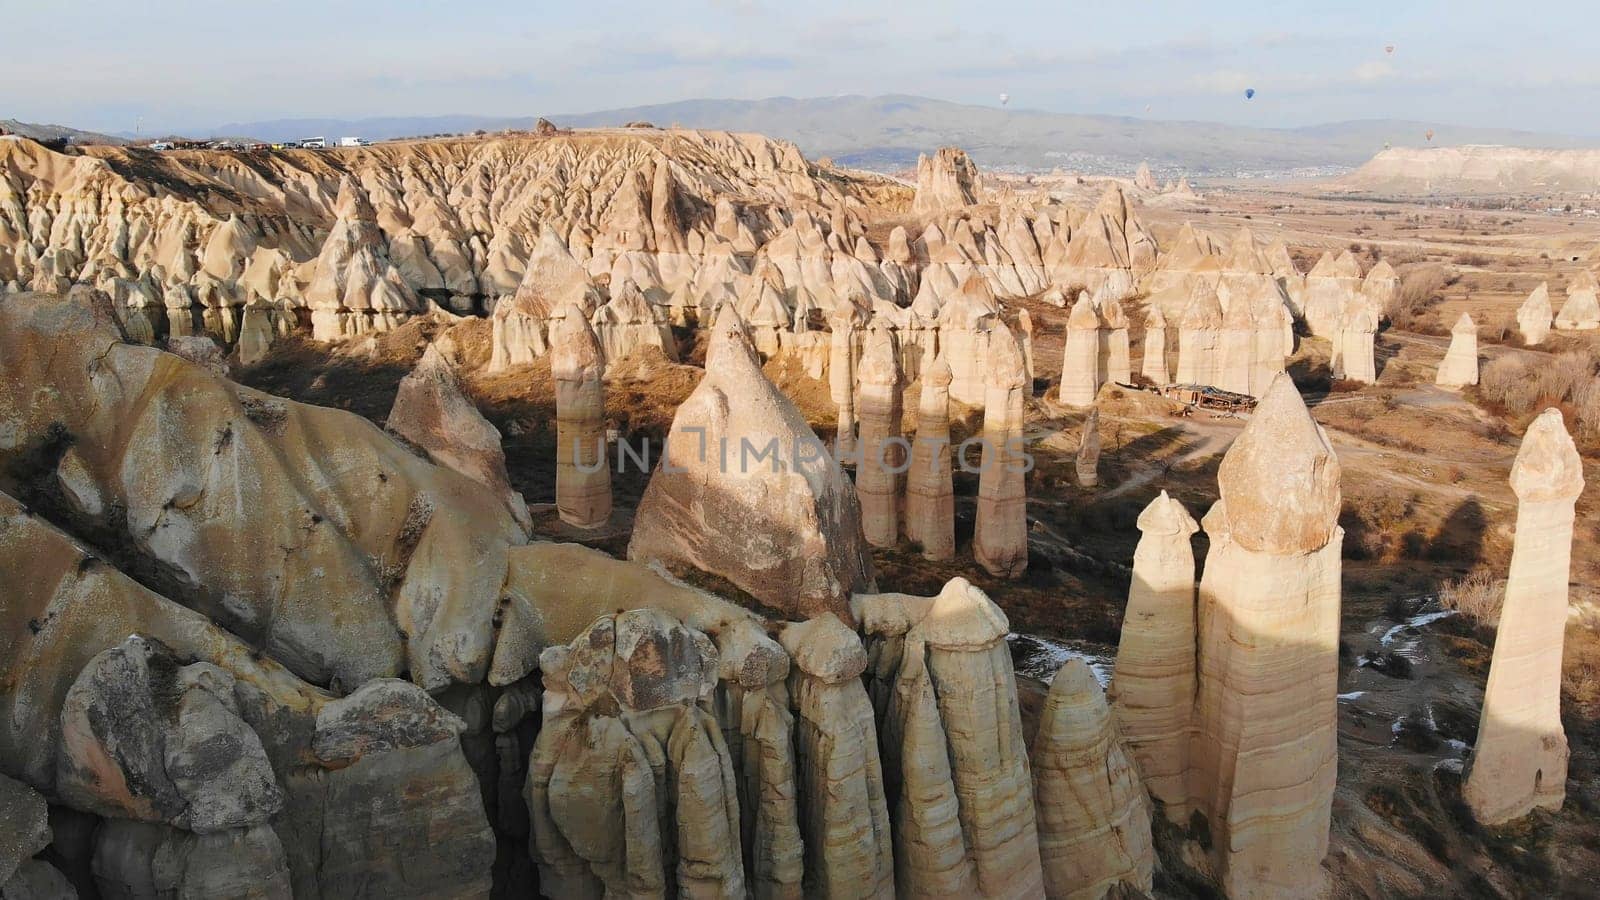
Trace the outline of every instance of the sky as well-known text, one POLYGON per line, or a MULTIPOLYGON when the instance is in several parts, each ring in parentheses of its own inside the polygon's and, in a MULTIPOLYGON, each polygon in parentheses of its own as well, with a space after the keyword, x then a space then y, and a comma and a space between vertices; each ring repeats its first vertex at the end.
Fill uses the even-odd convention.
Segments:
POLYGON ((287 118, 468 114, 526 116, 583 112, 696 98, 910 94, 994 106, 1005 92, 1012 108, 1288 127, 1364 118, 1396 118, 1600 136, 1600 55, 1595 45, 1600 15, 1592 0, 1414 2, 1410 0, 1317 2, 1078 2, 811 0, 802 3, 731 0, 422 2, 418 0, 275 0, 246 4, 231 0, 0 0, 7 49, 0 64, 0 118, 142 134, 208 130, 227 123, 287 118))

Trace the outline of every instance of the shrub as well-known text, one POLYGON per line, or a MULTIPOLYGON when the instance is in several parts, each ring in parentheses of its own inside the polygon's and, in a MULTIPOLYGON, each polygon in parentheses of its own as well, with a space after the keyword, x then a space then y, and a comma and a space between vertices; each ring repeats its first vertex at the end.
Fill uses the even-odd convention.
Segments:
POLYGON ((1386 314, 1395 327, 1405 330, 1411 330, 1418 324, 1421 317, 1429 308, 1442 300, 1441 291, 1455 281, 1447 269, 1439 264, 1425 264, 1413 268, 1406 272, 1386 314))
POLYGON ((1444 609, 1451 610, 1480 626, 1491 627, 1497 624, 1500 610, 1504 597, 1505 581, 1494 577, 1493 573, 1485 567, 1476 567, 1463 578, 1450 580, 1441 587, 1439 594, 1439 602, 1444 609))

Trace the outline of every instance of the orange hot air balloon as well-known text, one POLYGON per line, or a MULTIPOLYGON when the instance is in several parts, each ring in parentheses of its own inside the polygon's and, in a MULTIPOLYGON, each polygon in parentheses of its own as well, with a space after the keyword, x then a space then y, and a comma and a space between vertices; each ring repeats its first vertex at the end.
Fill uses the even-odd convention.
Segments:
POLYGON ((1386 54, 1392 55, 1395 50, 1395 45, 1391 44, 1385 45, 1385 50, 1386 54))

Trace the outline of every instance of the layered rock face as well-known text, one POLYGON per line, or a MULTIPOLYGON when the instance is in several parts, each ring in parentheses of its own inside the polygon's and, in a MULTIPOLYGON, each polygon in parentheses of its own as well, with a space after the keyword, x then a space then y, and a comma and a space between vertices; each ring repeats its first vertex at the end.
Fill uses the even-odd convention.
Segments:
POLYGON ((906 485, 905 530, 907 539, 921 544, 923 555, 930 559, 941 560, 953 558, 955 551, 955 529, 953 475, 949 421, 949 387, 952 377, 948 363, 941 354, 923 368, 916 431, 906 485))
POLYGON ((1435 383, 1442 387, 1456 388, 1478 384, 1479 374, 1477 339, 1477 328, 1470 315, 1464 312, 1452 328, 1452 339, 1446 355, 1437 372, 1435 383))
POLYGON ((1052 683, 1032 750, 1037 795, 1040 854, 1043 861, 1045 896, 1097 900, 1119 885, 1149 894, 1153 886, 1154 853, 1148 798, 1099 685, 1083 659, 1067 661, 1052 683))
MULTIPOLYGON (((1362 275, 1359 264, 1348 250, 1337 257, 1326 251, 1306 277, 1306 292, 1302 315, 1311 334, 1321 337, 1336 337, 1349 316, 1352 309, 1358 306, 1370 310, 1370 306, 1362 294, 1362 275)), ((1373 311, 1374 321, 1383 313, 1373 311)))
POLYGON ((871 692, 882 727, 884 777, 897 825, 893 849, 900 896, 945 897, 974 892, 987 897, 1039 897, 1043 888, 1030 766, 1018 710, 1004 615, 982 592, 956 577, 934 598, 898 594, 856 595, 851 607, 871 641, 871 692))
POLYGON ((581 309, 571 305, 552 327, 552 375, 556 388, 557 438, 556 467, 556 502, 562 521, 576 528, 594 529, 603 526, 611 516, 612 498, 605 421, 603 374, 605 363, 604 349, 581 309))
POLYGON ((1152 797, 1161 803, 1169 820, 1182 825, 1188 817, 1188 753, 1197 680, 1195 559, 1191 540, 1198 527, 1186 509, 1164 491, 1139 515, 1140 540, 1135 550, 1132 578, 1116 660, 1111 695, 1118 724, 1152 797))
POLYGON ((907 448, 901 433, 903 415, 901 377, 898 348, 893 331, 884 323, 875 321, 869 330, 859 375, 861 402, 861 458, 857 466, 856 489, 861 505, 864 537, 875 546, 895 546, 899 537, 900 484, 907 465, 907 448))
POLYGON ((998 324, 991 339, 988 366, 988 385, 984 406, 983 446, 973 547, 975 560, 994 576, 1012 578, 1020 576, 1027 565, 1026 472, 1028 468, 1023 443, 1025 377, 1020 351, 1006 326, 998 324))
POLYGON ((1226 454, 1219 470, 1220 498, 1203 520, 1212 545, 1201 584, 1198 617, 1197 696, 1189 755, 1188 792, 1194 807, 1208 822, 1216 877, 1229 897, 1312 896, 1328 887, 1320 862, 1326 854, 1335 776, 1340 583, 1339 466, 1325 437, 1286 374, 1269 387, 1251 421, 1226 454))
POLYGON ((935 213, 952 208, 957 209, 977 203, 977 169, 966 153, 958 148, 944 146, 931 157, 925 154, 919 155, 917 167, 917 187, 912 206, 914 213, 935 213))
POLYGON ((862 538, 860 506, 854 488, 822 446, 795 405, 766 378, 741 319, 731 306, 724 306, 712 331, 704 379, 678 409, 660 463, 641 499, 629 548, 630 559, 684 564, 722 576, 772 608, 800 617, 831 611, 847 614, 848 593, 871 582, 871 567, 862 538))
POLYGON ((1476 741, 1462 795, 1477 820, 1490 826, 1520 818, 1535 808, 1560 809, 1565 797, 1568 750, 1560 715, 1561 663, 1567 614, 1575 503, 1584 486, 1582 462, 1558 410, 1548 409, 1529 426, 1511 470, 1511 484, 1519 502, 1513 551, 1476 741))
POLYGON ((1543 342, 1549 334, 1553 319, 1553 313, 1549 293, 1548 283, 1542 283, 1529 296, 1516 312, 1520 332, 1527 346, 1535 346, 1543 342))
POLYGON ((508 511, 525 531, 531 527, 530 515, 523 497, 511 488, 499 431, 485 419, 464 393, 453 367, 435 345, 429 344, 417 366, 401 382, 386 423, 386 429, 427 453, 430 460, 469 477, 503 497, 508 511))

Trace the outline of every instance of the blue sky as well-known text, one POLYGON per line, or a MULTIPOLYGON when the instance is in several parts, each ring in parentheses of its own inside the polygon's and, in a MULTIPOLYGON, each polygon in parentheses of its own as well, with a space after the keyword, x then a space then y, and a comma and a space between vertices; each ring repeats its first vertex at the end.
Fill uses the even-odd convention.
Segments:
POLYGON ((279 118, 446 114, 534 115, 584 111, 703 97, 745 98, 903 93, 991 105, 1005 91, 1015 107, 1290 127, 1356 118, 1398 118, 1600 135, 1600 8, 1579 2, 1238 2, 1025 3, 996 0, 918 3, 738 0, 411 2, 404 0, 279 0, 246 4, 227 0, 0 0, 7 50, 0 68, 0 116, 110 131, 198 129, 230 122, 279 118), (1257 88, 1255 101, 1243 102, 1244 87, 1257 88))

